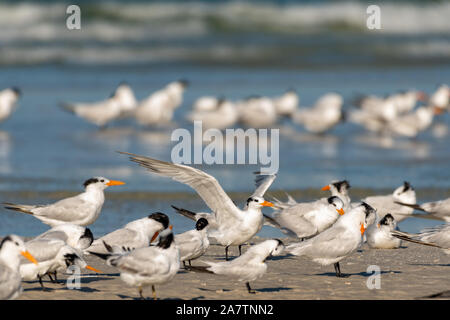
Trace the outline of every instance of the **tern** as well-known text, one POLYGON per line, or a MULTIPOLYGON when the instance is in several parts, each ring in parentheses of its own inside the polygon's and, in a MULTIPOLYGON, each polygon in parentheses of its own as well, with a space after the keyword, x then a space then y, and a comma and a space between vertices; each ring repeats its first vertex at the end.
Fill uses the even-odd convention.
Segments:
POLYGON ((124 113, 134 110, 136 103, 134 95, 131 89, 128 85, 121 83, 114 92, 108 99, 99 102, 91 103, 63 103, 60 105, 63 110, 70 112, 99 127, 103 128, 109 123, 119 118, 124 113))
MULTIPOLYGON (((39 264, 26 263, 24 260, 20 266, 20 274, 24 280, 30 281, 38 279, 42 289, 45 289, 42 281, 42 277, 48 274, 53 282, 53 280, 50 275, 56 275, 57 271, 66 270, 69 266, 76 265, 98 273, 102 272, 88 265, 83 259, 81 251, 71 247, 65 241, 54 239, 34 239, 25 243, 25 245, 28 251, 35 257, 39 264)), ((55 283, 57 280, 55 276, 55 283)))
POLYGON ((398 204, 418 210, 427 213, 427 215, 419 214, 421 215, 413 215, 416 217, 423 217, 421 218, 433 217, 437 219, 443 220, 450 223, 450 198, 442 200, 433 202, 429 202, 421 204, 410 204, 399 202, 395 202, 398 204))
POLYGON ((400 239, 412 242, 435 247, 441 248, 446 254, 450 255, 450 224, 443 224, 432 228, 428 228, 422 231, 418 234, 411 234, 403 232, 397 230, 391 231, 392 235, 400 239))
POLYGON ((180 256, 180 261, 183 262, 183 265, 186 270, 186 261, 188 261, 191 268, 191 261, 200 257, 206 252, 209 247, 210 243, 206 231, 208 226, 208 222, 205 218, 200 218, 196 223, 194 230, 190 230, 181 234, 175 235, 175 241, 178 247, 180 256))
POLYGON ((34 264, 38 263, 36 259, 28 252, 22 239, 16 235, 8 235, 0 243, 0 300, 11 300, 17 298, 21 293, 23 289, 21 284, 22 280, 19 270, 21 261, 20 257, 23 256, 34 264))
POLYGON ((327 265, 334 264, 335 271, 337 277, 345 277, 349 276, 341 273, 339 262, 357 250, 363 242, 363 236, 365 231, 369 224, 370 216, 375 215, 375 209, 363 202, 359 205, 338 219, 335 224, 326 230, 314 237, 305 241, 291 244, 287 246, 287 251, 292 254, 298 256, 305 256, 322 265, 327 265))
MULTIPOLYGON (((120 277, 122 281, 131 286, 137 287, 139 292, 140 298, 144 299, 143 294, 143 288, 152 285, 153 298, 156 300, 156 294, 155 285, 167 283, 172 280, 177 273, 180 267, 180 258, 178 248, 174 240, 174 236, 170 227, 160 232, 158 245, 137 249, 129 252, 104 254, 92 253, 106 260, 108 265, 118 268, 120 271, 120 277)), ((105 241, 105 247, 109 250, 113 250, 105 241)))
POLYGON ((155 92, 145 99, 140 102, 136 108, 134 116, 137 122, 141 125, 157 125, 169 123, 172 119, 174 111, 182 104, 183 98, 183 94, 189 83, 185 80, 180 80, 178 81, 172 82, 162 89, 155 92))
POLYGON ((39 219, 44 223, 54 227, 63 224, 69 223, 84 226, 90 225, 95 222, 100 214, 104 201, 104 189, 110 186, 122 185, 126 183, 120 181, 112 180, 102 177, 94 177, 84 182, 85 192, 73 197, 63 199, 52 204, 44 205, 25 205, 9 203, 5 203, 5 208, 29 214, 39 219))
POLYGON ((137 163, 151 172, 162 176, 169 177, 176 181, 186 184, 193 188, 211 210, 213 214, 188 214, 187 216, 194 220, 202 217, 207 219, 210 226, 208 230, 208 235, 215 238, 221 245, 225 246, 226 259, 228 256, 228 246, 235 245, 240 246, 251 238, 262 229, 263 222, 263 216, 261 210, 262 206, 274 206, 271 202, 266 201, 262 197, 275 178, 275 175, 270 175, 264 176, 257 181, 258 184, 255 192, 251 197, 247 199, 246 206, 243 210, 238 208, 222 188, 216 179, 210 175, 200 170, 184 165, 171 163, 146 157, 124 152, 119 152, 130 156, 130 160, 137 163))
POLYGON ((389 213, 393 216, 396 221, 399 222, 409 217, 413 213, 414 209, 398 204, 397 202, 409 204, 416 204, 416 194, 414 188, 409 184, 411 183, 405 181, 403 185, 395 189, 392 195, 376 196, 367 197, 361 201, 363 201, 367 203, 376 209, 379 216, 382 217, 389 213))
POLYGON ((11 115, 15 110, 17 105, 17 101, 18 101, 21 95, 21 90, 15 87, 11 87, 13 88, 8 88, 0 91, 0 122, 5 120, 11 116, 11 115))
POLYGON ((271 240, 266 240, 256 245, 251 246, 244 254, 230 261, 220 262, 214 262, 204 261, 204 263, 208 264, 208 267, 193 267, 193 271, 200 271, 223 275, 235 278, 239 281, 245 281, 248 292, 252 294, 256 293, 250 286, 250 282, 262 277, 266 273, 267 269, 266 259, 271 256, 278 256, 282 254, 285 247, 282 241, 278 239, 269 239, 271 240))
POLYGON ((330 191, 332 196, 336 196, 343 201, 344 205, 344 210, 348 210, 351 209, 351 200, 348 191, 351 187, 349 182, 347 181, 349 180, 342 180, 340 181, 334 181, 332 182, 328 185, 325 186, 320 190, 325 191, 330 191))
POLYGON ((280 228, 280 230, 290 236, 294 235, 301 239, 309 238, 325 230, 331 226, 337 221, 339 217, 345 213, 343 200, 336 196, 331 196, 331 197, 311 202, 291 204, 287 203, 282 203, 278 201, 274 201, 274 208, 276 209, 271 216, 263 215, 267 219, 266 224, 280 228))
POLYGON ((151 214, 147 217, 135 220, 127 224, 123 227, 108 234, 94 241, 87 251, 89 253, 108 253, 104 245, 105 242, 112 247, 117 247, 124 251, 131 251, 135 249, 149 246, 152 241, 156 238, 159 232, 167 228, 169 224, 169 218, 163 213, 157 212, 151 214))
POLYGON ((401 240, 391 235, 391 231, 395 230, 397 225, 396 221, 392 215, 388 213, 377 223, 372 224, 366 231, 366 236, 369 247, 377 249, 394 249, 399 248, 401 244, 401 240))

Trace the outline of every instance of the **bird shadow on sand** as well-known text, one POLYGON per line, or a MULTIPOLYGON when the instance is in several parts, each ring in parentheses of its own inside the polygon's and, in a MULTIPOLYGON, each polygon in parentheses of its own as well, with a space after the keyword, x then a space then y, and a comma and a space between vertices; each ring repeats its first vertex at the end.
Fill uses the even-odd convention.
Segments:
POLYGON ((412 263, 414 264, 410 264, 408 265, 415 266, 433 266, 446 267, 450 267, 450 264, 432 264, 416 263, 412 263))
POLYGON ((416 298, 417 299, 449 299, 450 297, 450 290, 446 290, 448 291, 438 292, 440 293, 430 294, 432 295, 416 298))
POLYGON ((251 288, 257 292, 276 292, 287 291, 292 290, 292 288, 286 287, 277 287, 273 288, 265 288, 259 289, 251 288))
MULTIPOLYGON (((183 299, 180 298, 171 297, 160 299, 162 298, 158 298, 155 300, 151 297, 146 297, 143 299, 137 296, 131 296, 119 294, 117 294, 118 297, 122 299, 129 299, 137 301, 162 301, 160 300, 169 301, 173 300, 178 301, 183 299)), ((189 299, 192 300, 197 300, 204 299, 204 296, 198 296, 200 297, 196 297, 189 299)))
POLYGON ((45 287, 45 289, 43 289, 39 286, 32 288, 25 288, 24 291, 25 292, 37 291, 42 292, 52 292, 64 290, 65 291, 69 290, 70 291, 78 291, 87 293, 96 292, 100 292, 100 290, 84 286, 81 285, 80 288, 76 289, 77 288, 71 289, 67 288, 69 287, 64 286, 49 288, 51 287, 45 287))
MULTIPOLYGON (((341 273, 345 275, 344 279, 353 276, 358 276, 367 277, 372 276, 375 274, 373 273, 362 272, 356 273, 349 273, 343 272, 341 273)), ((314 275, 321 276, 325 276, 337 278, 335 272, 329 272, 325 273, 316 274, 314 275)), ((392 273, 396 274, 400 274, 403 272, 399 271, 392 271, 388 270, 390 271, 380 271, 380 274, 388 274, 392 273)))

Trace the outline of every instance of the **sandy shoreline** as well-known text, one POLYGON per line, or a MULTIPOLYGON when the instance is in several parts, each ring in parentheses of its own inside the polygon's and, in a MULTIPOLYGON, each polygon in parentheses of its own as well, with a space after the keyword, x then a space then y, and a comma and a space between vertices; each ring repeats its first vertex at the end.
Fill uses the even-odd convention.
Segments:
MULTIPOLYGON (((351 275, 347 278, 336 278, 333 266, 321 266, 305 258, 285 255, 268 261, 268 271, 264 277, 251 283, 252 289, 256 290, 257 294, 248 294, 244 284, 223 276, 181 270, 171 282, 155 287, 159 299, 208 300, 236 300, 253 299, 270 300, 281 299, 285 300, 304 299, 411 299, 422 298, 450 290, 450 257, 440 250, 411 243, 403 243, 401 249, 391 250, 372 250, 365 244, 355 253, 341 262, 341 271, 351 275), (371 274, 366 272, 369 265, 379 265, 381 272, 381 288, 369 290, 366 283, 371 274)), ((108 266, 99 257, 87 256, 87 262, 104 273, 97 275, 89 271, 82 271, 81 290, 70 290, 63 284, 53 284, 45 277, 44 284, 49 290, 42 291, 38 282, 23 282, 24 291, 18 300, 55 300, 76 299, 89 300, 134 299, 138 297, 137 289, 124 285, 116 269, 108 266)), ((224 248, 218 245, 212 245, 205 256, 193 262, 193 265, 200 265, 202 260, 224 260, 224 248)), ((144 296, 151 296, 151 288, 144 289, 144 296)), ((258 243, 264 239, 255 237, 251 243, 258 243)), ((59 275, 60 282, 65 279, 70 275, 59 275)), ((231 254, 237 254, 237 248, 232 247, 231 254)), ((442 298, 449 299, 448 291, 442 298)), ((287 244, 290 240, 283 239, 287 244)))

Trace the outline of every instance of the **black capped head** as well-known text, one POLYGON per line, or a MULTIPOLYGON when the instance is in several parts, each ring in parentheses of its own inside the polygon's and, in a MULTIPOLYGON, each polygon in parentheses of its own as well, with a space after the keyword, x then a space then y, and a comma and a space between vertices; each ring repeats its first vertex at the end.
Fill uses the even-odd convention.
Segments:
POLYGON ((372 214, 375 214, 376 210, 371 206, 365 202, 362 202, 361 205, 362 206, 364 207, 366 218, 372 214))
POLYGON ((10 242, 14 242, 14 241, 11 236, 8 236, 4 237, 0 243, 0 251, 2 247, 5 243, 10 242))
POLYGON ((349 180, 341 180, 343 181, 338 181, 331 184, 334 185, 338 191, 339 192, 344 192, 352 187, 350 185, 348 181, 349 180))
POLYGON ((68 253, 64 255, 64 260, 67 267, 68 267, 75 264, 75 262, 77 259, 81 259, 76 254, 72 253, 68 253))
POLYGON ((94 238, 93 234, 89 228, 85 228, 85 232, 83 234, 80 238, 80 240, 86 240, 88 244, 88 246, 90 246, 94 240, 94 238))
POLYGON ((196 230, 200 231, 204 229, 204 228, 208 226, 209 223, 208 222, 205 218, 199 218, 201 219, 197 220, 196 225, 196 230))
POLYGON ((174 236, 171 229, 170 228, 166 228, 165 230, 160 233, 160 237, 157 246, 163 249, 166 249, 170 247, 174 240, 174 236))
POLYGON ((99 179, 97 178, 91 178, 87 180, 83 183, 83 185, 85 188, 89 185, 91 184, 98 183, 99 181, 99 179))
POLYGON ((156 212, 151 214, 147 217, 150 219, 152 219, 162 224, 163 228, 163 229, 167 229, 169 225, 169 219, 167 215, 163 213, 159 212, 156 212))
POLYGON ((409 182, 405 181, 404 180, 403 188, 403 192, 406 192, 410 190, 414 190, 414 189, 410 184, 409 182))
POLYGON ((389 213, 387 214, 380 220, 379 224, 382 225, 391 225, 395 220, 393 216, 389 213))

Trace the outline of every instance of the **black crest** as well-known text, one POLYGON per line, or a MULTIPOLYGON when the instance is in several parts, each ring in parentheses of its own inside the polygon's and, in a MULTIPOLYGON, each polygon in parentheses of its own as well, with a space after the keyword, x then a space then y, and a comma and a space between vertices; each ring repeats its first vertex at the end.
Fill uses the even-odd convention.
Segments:
POLYGON ((340 181, 332 183, 340 193, 341 192, 344 190, 350 189, 351 187, 348 181, 347 180, 343 180, 341 181, 340 181))
POLYGON ((169 219, 167 215, 163 213, 159 212, 156 212, 149 215, 148 218, 152 219, 162 224, 164 229, 168 228, 169 224, 169 219))
POLYGON ((161 248, 165 249, 169 248, 174 240, 174 236, 172 232, 170 232, 166 235, 161 235, 160 238, 159 242, 157 246, 161 248))
POLYGON ((379 223, 381 224, 379 225, 388 225, 392 222, 394 221, 394 217, 389 213, 387 214, 381 219, 379 223))
POLYGON ((79 258, 76 254, 65 254, 64 256, 65 262, 67 267, 74 264, 76 259, 80 259, 79 258))
POLYGON ((196 223, 196 229, 199 231, 203 230, 209 223, 208 222, 205 218, 200 218, 196 223))
POLYGON ((328 198, 327 199, 328 203, 331 204, 332 204, 335 199, 339 199, 340 198, 336 196, 332 196, 328 198))
POLYGON ((403 192, 407 192, 409 190, 414 190, 414 189, 410 184, 409 182, 405 181, 404 180, 403 188, 403 192))
POLYGON ((94 239, 94 238, 93 234, 89 228, 85 228, 85 232, 84 233, 80 238, 81 239, 85 239, 83 238, 89 239, 91 245, 92 243, 94 239))
POLYGON ((96 183, 100 181, 96 178, 91 178, 87 180, 83 183, 83 185, 85 188, 89 185, 93 183, 96 183))
POLYGON ((0 244, 0 249, 1 249, 4 243, 9 241, 13 241, 11 237, 9 236, 5 236, 7 237, 3 238, 0 244))
POLYGON ((362 202, 361 205, 364 206, 365 209, 366 219, 370 214, 375 212, 375 209, 366 203, 364 202, 362 202))

